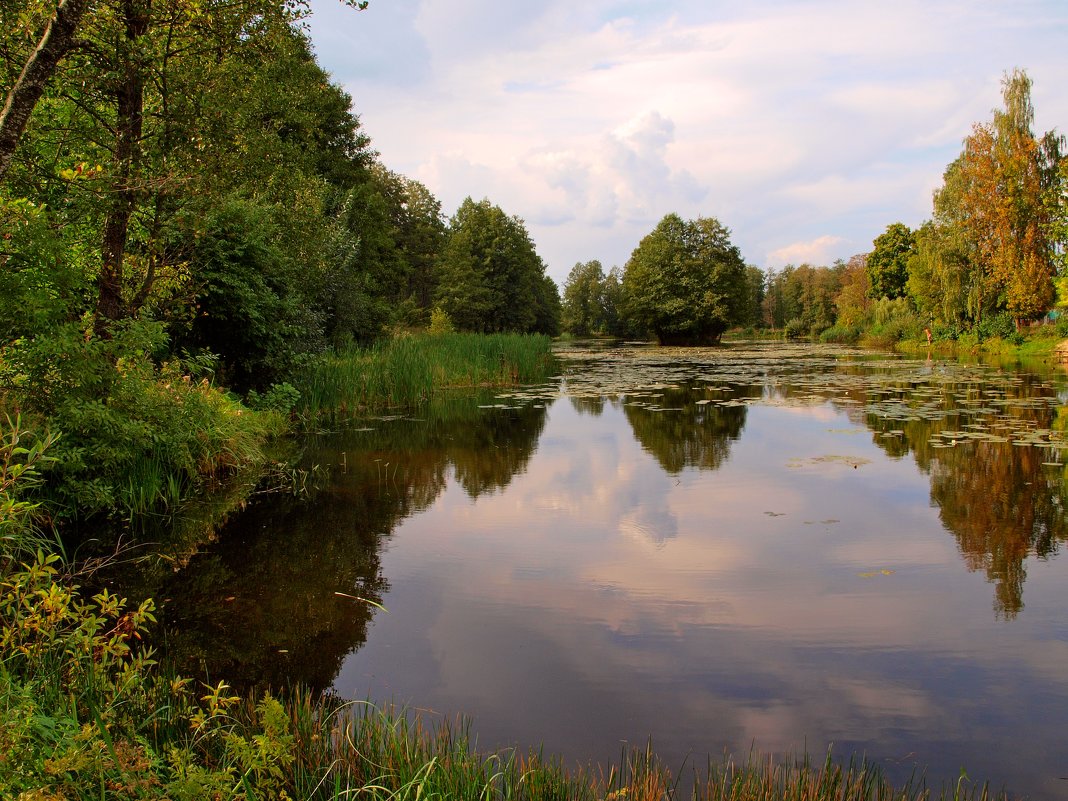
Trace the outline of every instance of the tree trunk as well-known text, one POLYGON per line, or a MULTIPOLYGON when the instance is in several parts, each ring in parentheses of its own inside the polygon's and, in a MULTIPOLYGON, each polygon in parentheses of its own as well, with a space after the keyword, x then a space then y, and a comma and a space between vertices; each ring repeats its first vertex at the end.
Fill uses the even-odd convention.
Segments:
POLYGON ((47 26, 38 45, 27 61, 18 79, 9 92, 3 110, 0 114, 0 180, 6 172, 33 110, 60 61, 74 43, 74 35, 82 17, 89 5, 89 0, 60 0, 55 16, 47 26))
POLYGON ((124 281, 124 260, 128 239, 130 221, 142 192, 137 174, 140 158, 140 147, 143 130, 143 112, 145 83, 143 69, 137 52, 138 42, 148 31, 150 15, 148 4, 137 0, 124 0, 122 4, 126 53, 120 55, 124 68, 124 75, 116 93, 116 139, 114 151, 115 170, 110 205, 104 224, 95 326, 97 335, 108 336, 110 324, 125 317, 128 311, 122 293, 124 281))

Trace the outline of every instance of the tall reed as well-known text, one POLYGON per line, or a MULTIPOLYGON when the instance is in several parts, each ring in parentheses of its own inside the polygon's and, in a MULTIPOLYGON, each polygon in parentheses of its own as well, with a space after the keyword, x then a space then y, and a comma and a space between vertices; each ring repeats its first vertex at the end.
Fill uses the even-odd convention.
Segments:
POLYGON ((296 409, 305 420, 417 406, 441 390, 460 387, 503 386, 537 380, 546 376, 553 368, 550 338, 538 335, 449 333, 398 337, 366 348, 356 348, 323 358, 308 369, 300 381, 301 398, 296 409))
POLYGON ((607 767, 580 766, 569 768, 557 757, 546 757, 540 750, 479 753, 472 740, 468 723, 444 721, 428 727, 418 715, 364 703, 354 704, 324 715, 326 704, 299 697, 288 705, 295 735, 294 791, 302 798, 329 800, 347 798, 390 799, 413 798, 468 799, 544 799, 586 801, 672 801, 686 798, 695 801, 769 801, 773 799, 819 801, 923 801, 934 798, 957 801, 1007 799, 1007 795, 968 781, 963 775, 958 782, 932 789, 921 774, 895 787, 875 764, 855 757, 843 764, 830 757, 814 765, 807 757, 796 759, 751 754, 743 763, 730 758, 708 764, 703 772, 695 771, 691 780, 683 783, 658 758, 651 747, 624 751, 617 763, 607 767))

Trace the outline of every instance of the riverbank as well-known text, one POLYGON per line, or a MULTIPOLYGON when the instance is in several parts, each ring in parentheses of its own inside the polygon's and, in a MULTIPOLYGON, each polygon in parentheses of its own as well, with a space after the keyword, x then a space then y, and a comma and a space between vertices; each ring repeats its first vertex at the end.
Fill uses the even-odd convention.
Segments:
POLYGON ((903 339, 893 344, 894 351, 913 356, 924 356, 929 354, 933 356, 959 358, 978 358, 1021 363, 1060 363, 1064 361, 1063 351, 1068 342, 1056 327, 1044 327, 1022 335, 1014 340, 996 337, 980 340, 975 338, 947 339, 935 340, 929 344, 923 339, 903 339))

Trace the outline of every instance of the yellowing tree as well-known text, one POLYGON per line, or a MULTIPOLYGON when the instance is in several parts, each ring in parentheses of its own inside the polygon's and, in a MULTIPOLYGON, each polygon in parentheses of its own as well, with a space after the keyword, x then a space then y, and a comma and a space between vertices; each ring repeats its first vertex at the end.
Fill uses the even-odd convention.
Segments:
POLYGON ((1030 97, 1031 81, 1023 71, 1015 70, 1003 79, 1004 109, 995 111, 993 123, 976 125, 967 139, 959 165, 963 189, 960 196, 960 219, 975 245, 977 265, 983 275, 982 283, 997 292, 1003 307, 1019 321, 1039 316, 1051 306, 1054 295, 1053 280, 1057 249, 1053 225, 1056 212, 1054 199, 1063 139, 1051 133, 1038 140, 1032 131, 1034 112, 1030 97))

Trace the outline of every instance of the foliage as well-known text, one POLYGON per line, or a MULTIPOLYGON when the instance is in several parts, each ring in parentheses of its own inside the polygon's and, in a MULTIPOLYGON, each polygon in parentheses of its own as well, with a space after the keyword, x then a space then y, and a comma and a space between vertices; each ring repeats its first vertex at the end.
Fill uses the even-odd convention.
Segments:
POLYGON ((995 297, 996 307, 1010 312, 1017 320, 1038 317, 1050 308, 1054 297, 1052 278, 1056 270, 1057 254, 1065 242, 1057 240, 1058 230, 1055 222, 1063 192, 1061 188, 1063 138, 1051 132, 1037 139, 1032 130, 1034 112, 1030 97, 1031 81, 1023 71, 1015 70, 1003 78, 1003 109, 996 110, 991 124, 977 124, 967 139, 960 159, 955 163, 952 192, 944 202, 951 200, 956 206, 954 214, 974 251, 973 267, 980 275, 972 281, 981 294, 975 320, 995 297))
POLYGON ((44 492, 66 515, 119 511, 129 515, 176 502, 202 483, 261 461, 266 421, 210 385, 206 379, 196 380, 190 372, 197 365, 174 359, 157 366, 149 355, 165 341, 157 324, 129 323, 115 329, 112 339, 96 339, 79 324, 67 325, 39 338, 16 340, 0 350, 0 366, 8 392, 8 401, 48 422, 49 427, 64 434, 51 452, 57 459, 44 492))
POLYGON ((626 315, 634 328, 652 333, 664 344, 715 344, 730 325, 743 321, 746 307, 746 268, 737 248, 730 242, 728 229, 712 217, 686 221, 676 214, 668 214, 639 244, 626 265, 623 280, 626 315))
POLYGON ((783 335, 785 339, 792 340, 807 338, 810 332, 810 327, 805 321, 796 317, 789 320, 783 327, 783 335))
POLYGON ((841 270, 840 288, 834 299, 836 323, 854 327, 867 323, 869 318, 871 305, 870 288, 867 270, 867 254, 861 254, 851 257, 841 270))
POLYGON ((979 298, 968 245, 957 226, 937 220, 925 222, 915 233, 915 247, 908 263, 909 277, 907 286, 908 294, 922 315, 939 324, 955 327, 963 326, 971 317, 971 312, 979 298))
POLYGON ((869 292, 872 298, 878 299, 883 297, 896 298, 904 296, 908 277, 908 261, 915 245, 915 234, 904 224, 898 222, 892 224, 873 241, 874 249, 867 255, 866 268, 869 281, 869 292))
POLYGON ((270 411, 287 414, 295 407, 300 397, 300 391, 286 381, 280 384, 272 384, 264 393, 260 394, 254 390, 250 390, 247 401, 249 407, 258 411, 270 411))
POLYGON ((1011 313, 1005 312, 985 317, 976 327, 978 333, 981 340, 991 339, 996 337, 1019 344, 1023 341, 1016 328, 1015 321, 1011 313))
POLYGON ((430 322, 428 333, 435 335, 447 334, 455 332, 455 328, 447 312, 440 307, 434 307, 431 313, 430 322))
POLYGON ((602 265, 599 261, 594 260, 584 263, 576 263, 565 282, 563 290, 563 314, 562 325, 564 329, 575 336, 584 337, 596 333, 602 333, 605 326, 605 315, 603 298, 605 277, 602 265))
POLYGON ((833 324, 836 318, 836 306, 842 286, 842 277, 846 269, 845 265, 838 263, 832 267, 816 267, 806 264, 798 266, 788 265, 778 272, 769 272, 766 294, 763 301, 765 320, 774 328, 784 328, 794 319, 796 331, 803 331, 806 336, 813 330, 819 331, 833 324))
POLYGON ((448 238, 438 262, 436 302, 449 316, 458 330, 478 332, 557 333, 559 328, 559 297, 555 286, 545 273, 545 266, 538 255, 522 221, 516 217, 510 217, 487 199, 477 202, 467 197, 450 221, 448 238))
POLYGON ((855 344, 860 340, 863 332, 859 326, 853 326, 840 322, 820 332, 819 337, 819 341, 824 343, 855 344))
POLYGON ((322 326, 297 277, 298 267, 278 248, 278 228, 267 208, 235 198, 222 200, 195 216, 198 233, 189 248, 189 265, 195 287, 195 316, 184 325, 174 325, 176 347, 192 352, 213 354, 220 359, 220 379, 236 389, 263 388, 290 375, 322 326))
POLYGON ((763 305, 767 290, 765 273, 759 268, 748 264, 746 270, 746 292, 739 324, 752 327, 762 326, 764 322, 763 305))
POLYGON ((42 482, 40 470, 56 459, 46 453, 56 442, 58 435, 49 433, 39 438, 24 426, 21 416, 17 414, 14 418, 6 417, 0 445, 0 569, 9 558, 19 558, 48 545, 49 541, 40 535, 36 523, 40 505, 19 497, 42 482))
POLYGON ((902 339, 920 337, 923 326, 920 319, 906 298, 891 299, 884 297, 873 303, 872 323, 863 339, 870 344, 885 347, 891 347, 902 339))

